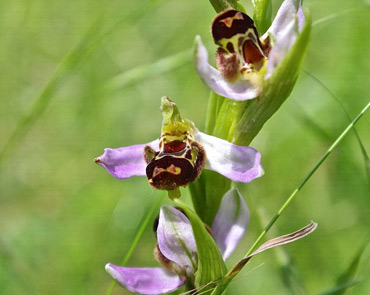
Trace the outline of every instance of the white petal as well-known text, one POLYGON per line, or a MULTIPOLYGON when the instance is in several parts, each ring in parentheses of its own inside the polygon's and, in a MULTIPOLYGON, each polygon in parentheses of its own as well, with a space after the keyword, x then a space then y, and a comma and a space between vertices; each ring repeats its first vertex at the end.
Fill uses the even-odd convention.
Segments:
POLYGON ((242 196, 237 188, 232 188, 224 195, 219 209, 212 225, 212 233, 215 241, 219 248, 224 260, 229 257, 236 247, 246 230, 250 216, 248 208, 242 196))
POLYGON ((297 0, 285 0, 280 7, 274 20, 272 24, 262 38, 263 40, 269 33, 273 35, 276 40, 278 39, 280 35, 290 23, 292 21, 296 18, 297 11, 299 6, 298 2, 300 2, 297 0))
POLYGON ((228 81, 223 77, 221 73, 209 64, 208 59, 208 53, 206 49, 202 43, 200 36, 197 36, 195 40, 194 47, 194 54, 195 66, 199 74, 207 86, 213 91, 219 95, 240 101, 247 100, 255 98, 259 95, 260 89, 259 89, 249 81, 240 79, 232 83, 228 81))
POLYGON ((246 146, 241 146, 235 145, 227 141, 201 132, 198 132, 194 134, 195 139, 202 144, 205 149, 207 159, 205 169, 213 170, 236 182, 243 182, 247 183, 264 174, 260 162, 261 157, 259 152, 253 148, 246 146))
POLYGON ((178 275, 170 273, 166 270, 161 268, 136 268, 122 267, 118 266, 108 263, 105 267, 106 270, 117 282, 130 291, 135 292, 141 294, 151 294, 151 295, 168 293, 172 292, 176 290, 180 287, 185 284, 185 278, 180 278, 178 275))
POLYGON ((159 220, 157 231, 157 235, 158 245, 161 252, 166 258, 176 263, 185 270, 186 274, 190 276, 193 275, 196 269, 197 259, 197 251, 195 239, 190 221, 188 219, 182 212, 170 206, 163 206, 160 211, 159 220))
POLYGON ((275 44, 270 51, 265 78, 265 80, 269 78, 273 73, 275 69, 280 63, 285 56, 289 51, 294 44, 296 40, 298 35, 297 24, 297 20, 296 18, 289 23, 288 23, 284 30, 279 33, 279 38, 277 38, 275 44))

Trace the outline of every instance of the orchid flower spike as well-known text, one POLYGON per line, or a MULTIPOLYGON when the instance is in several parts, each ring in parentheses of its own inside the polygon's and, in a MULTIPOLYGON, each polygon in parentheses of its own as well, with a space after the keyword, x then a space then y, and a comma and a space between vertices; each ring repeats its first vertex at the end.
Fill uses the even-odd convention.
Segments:
MULTIPOLYGON (((196 68, 201 77, 211 90, 219 95, 240 101, 252 99, 259 96, 273 84, 277 84, 280 80, 288 80, 287 77, 275 77, 278 81, 271 80, 276 69, 288 59, 297 58, 296 64, 300 64, 304 57, 308 41, 304 44, 304 48, 293 48, 300 53, 288 55, 306 24, 306 20, 302 9, 300 0, 284 0, 271 26, 264 35, 260 38, 253 21, 250 17, 242 12, 232 9, 228 9, 217 15, 213 21, 211 30, 215 44, 219 46, 216 53, 217 70, 208 64, 208 53, 201 40, 200 36, 196 36, 194 54, 196 68)), ((299 66, 297 70, 293 71, 296 76, 299 66)), ((296 79, 292 79, 293 84, 296 79)))
POLYGON ((236 182, 249 182, 263 174, 263 170, 260 163, 260 153, 251 147, 234 145, 222 139, 199 132, 191 121, 182 119, 176 104, 167 97, 163 97, 161 107, 163 118, 162 130, 160 138, 146 144, 136 145, 114 149, 106 148, 103 155, 95 159, 96 163, 107 169, 110 174, 119 179, 124 179, 134 176, 147 176, 150 185, 157 189, 168 190, 170 197, 179 197, 179 187, 187 185, 198 178, 203 168, 215 171, 236 182))
MULTIPOLYGON (((160 211, 159 219, 156 228, 158 242, 154 251, 155 258, 165 267, 141 268, 120 267, 109 263, 106 266, 106 270, 117 282, 130 291, 142 294, 162 294, 172 292, 184 285, 190 286, 194 286, 194 275, 198 268, 197 246, 190 221, 181 211, 170 206, 163 206, 160 211)), ((247 227, 249 219, 249 212, 246 204, 242 196, 236 188, 233 188, 224 195, 221 205, 211 229, 211 233, 219 249, 223 259, 226 259, 233 251, 239 242, 247 227)))

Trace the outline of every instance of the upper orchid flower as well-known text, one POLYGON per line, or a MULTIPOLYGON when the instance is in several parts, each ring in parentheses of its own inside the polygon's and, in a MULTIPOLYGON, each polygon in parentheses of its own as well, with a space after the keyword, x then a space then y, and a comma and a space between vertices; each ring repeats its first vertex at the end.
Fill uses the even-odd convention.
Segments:
POLYGON ((178 186, 185 186, 196 179, 200 174, 203 168, 215 171, 236 182, 249 182, 264 173, 260 163, 260 153, 251 147, 234 145, 227 141, 199 132, 191 121, 182 119, 175 103, 163 96, 161 108, 163 116, 163 121, 161 137, 147 144, 138 145, 113 149, 107 148, 102 156, 95 159, 98 164, 105 168, 116 178, 123 179, 135 176, 147 176, 150 185, 158 189, 168 190, 172 197, 179 197, 178 186))
MULTIPOLYGON (((267 82, 292 48, 305 25, 305 20, 300 1, 294 0, 284 0, 271 26, 260 39, 253 21, 248 15, 233 9, 227 9, 216 16, 212 24, 211 30, 214 41, 219 47, 216 53, 217 70, 208 64, 208 54, 198 35, 195 42, 195 63, 197 70, 204 81, 212 90, 219 95, 236 100, 246 100, 258 97, 267 86, 267 82)), ((306 51, 301 48, 296 50, 302 50, 296 63, 300 64, 306 51)), ((285 76, 279 78, 285 80, 285 76)), ((296 79, 292 79, 293 84, 296 79)))
MULTIPOLYGON (((197 246, 190 221, 182 212, 170 206, 163 206, 161 209, 157 229, 157 239, 158 243, 154 251, 155 257, 165 268, 137 268, 121 267, 110 264, 106 264, 106 270, 116 281, 129 290, 135 292, 142 294, 161 294, 171 292, 186 284, 189 287, 194 285, 194 275, 198 268, 197 246)), ((218 212, 212 226, 211 233, 219 249, 223 259, 227 258, 235 248, 243 235, 247 227, 249 219, 249 212, 246 204, 243 198, 237 189, 233 188, 225 194, 218 212)))

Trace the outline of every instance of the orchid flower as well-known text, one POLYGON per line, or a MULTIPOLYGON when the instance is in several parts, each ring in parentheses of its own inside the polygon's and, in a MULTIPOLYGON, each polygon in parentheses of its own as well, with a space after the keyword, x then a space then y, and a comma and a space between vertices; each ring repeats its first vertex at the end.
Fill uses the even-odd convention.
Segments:
MULTIPOLYGON (((117 282, 130 291, 142 294, 159 294, 168 293, 176 290, 186 284, 189 286, 194 286, 194 275, 198 267, 197 247, 191 224, 189 220, 181 211, 170 206, 163 206, 160 211, 159 219, 157 229, 157 239, 158 243, 154 252, 156 259, 166 268, 138 268, 122 267, 107 263, 106 270, 117 282)), ((233 252, 246 230, 249 220, 249 210, 242 196, 236 188, 232 188, 224 196, 219 209, 212 226, 211 233, 219 249, 224 260, 233 252)))
MULTIPOLYGON (((213 21, 211 30, 215 44, 219 46, 216 55, 218 70, 209 65, 207 51, 202 42, 200 36, 196 36, 194 54, 196 68, 201 77, 211 90, 219 95, 240 101, 252 99, 259 96, 273 84, 278 88, 281 80, 289 80, 284 77, 274 77, 274 81, 271 80, 276 69, 286 60, 297 57, 287 56, 304 28, 306 21, 301 5, 301 1, 295 0, 284 0, 272 24, 265 34, 260 39, 253 21, 248 15, 233 9, 228 9, 217 15, 213 21)), ((302 61, 306 50, 294 48, 295 52, 300 50, 298 65, 302 61)), ((288 83, 295 83, 294 79, 288 83)), ((304 46, 307 47, 307 41, 304 46)))
POLYGON ((167 97, 163 97, 161 107, 163 117, 162 132, 160 138, 146 144, 135 145, 116 149, 106 148, 103 155, 95 159, 96 163, 107 169, 110 174, 119 179, 124 179, 134 176, 147 176, 150 185, 155 188, 175 192, 173 196, 178 197, 178 186, 184 186, 197 179, 203 168, 215 171, 236 182, 249 182, 263 174, 263 170, 260 163, 260 153, 251 147, 234 145, 227 141, 198 131, 191 121, 182 119, 175 103, 167 97))

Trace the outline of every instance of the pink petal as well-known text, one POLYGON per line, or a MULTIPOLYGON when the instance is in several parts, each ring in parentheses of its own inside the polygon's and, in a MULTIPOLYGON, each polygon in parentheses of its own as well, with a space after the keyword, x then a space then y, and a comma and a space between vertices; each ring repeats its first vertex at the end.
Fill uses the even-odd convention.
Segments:
POLYGON ((268 30, 262 38, 263 40, 265 36, 266 38, 268 33, 272 34, 276 40, 278 40, 281 33, 296 17, 297 12, 299 7, 299 1, 295 0, 285 0, 281 5, 279 9, 275 18, 274 19, 272 24, 268 30))
POLYGON ((214 220, 212 227, 212 233, 215 241, 219 248, 224 260, 229 257, 236 247, 246 230, 249 220, 249 211, 244 199, 237 188, 232 188, 224 195, 219 209, 214 220))
POLYGON ((302 29, 305 21, 304 16, 301 5, 301 1, 295 0, 285 0, 280 7, 274 20, 272 24, 268 30, 262 38, 262 40, 266 38, 268 34, 272 34, 275 40, 275 43, 270 52, 266 71, 265 80, 269 78, 273 73, 275 69, 280 63, 285 56, 289 51, 295 42, 297 37, 299 33, 302 29))
POLYGON ((289 51, 294 44, 298 35, 297 22, 295 18, 294 20, 287 24, 287 26, 280 32, 279 37, 276 41, 275 45, 272 48, 269 55, 269 59, 266 71, 265 80, 269 78, 273 73, 275 69, 280 63, 289 51))
POLYGON ((246 183, 251 181, 255 178, 262 176, 264 172, 260 163, 260 153, 252 147, 235 145, 227 141, 201 132, 198 132, 194 134, 195 139, 201 143, 205 149, 207 160, 205 167, 207 169, 215 171, 236 182, 244 182, 246 183))
POLYGON ((155 140, 147 144, 136 145, 114 149, 106 148, 103 155, 95 159, 95 162, 106 169, 109 173, 115 177, 120 179, 124 179, 135 176, 146 176, 146 165, 143 154, 145 145, 148 145, 157 150, 159 146, 159 140, 155 140))
POLYGON ((130 291, 135 292, 141 294, 163 294, 172 292, 176 290, 180 287, 185 284, 185 278, 180 278, 178 275, 170 273, 166 270, 161 268, 137 268, 121 267, 108 263, 105 268, 106 270, 112 277, 115 280, 124 287, 130 291))
POLYGON ((189 276, 193 275, 196 269, 197 261, 197 251, 196 244, 192 228, 189 220, 182 212, 170 206, 163 206, 160 211, 158 228, 157 229, 157 235, 158 245, 161 252, 166 258, 178 264, 185 272, 189 276))

